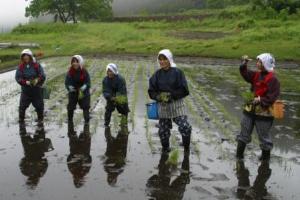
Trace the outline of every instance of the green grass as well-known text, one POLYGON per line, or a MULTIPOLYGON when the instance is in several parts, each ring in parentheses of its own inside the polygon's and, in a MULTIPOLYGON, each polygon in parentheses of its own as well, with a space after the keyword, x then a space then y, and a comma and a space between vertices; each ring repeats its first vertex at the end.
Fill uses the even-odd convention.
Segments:
MULTIPOLYGON (((248 7, 233 7, 222 10, 195 10, 182 14, 191 15, 212 14, 203 20, 192 19, 172 22, 162 21, 135 22, 121 23, 116 22, 112 23, 82 23, 74 25, 70 24, 66 25, 60 24, 31 24, 16 28, 12 33, 4 34, 0 34, 0 42, 32 42, 41 44, 39 49, 32 49, 35 51, 42 51, 46 57, 51 56, 71 55, 76 54, 91 55, 103 53, 111 54, 118 53, 147 54, 156 54, 161 48, 169 48, 177 55, 216 57, 229 58, 239 58, 243 53, 253 57, 262 52, 272 52, 278 60, 294 60, 299 61, 300 53, 300 30, 299 15, 295 15, 282 18, 269 19, 256 13, 251 13, 248 7), (223 38, 215 38, 205 39, 189 37, 183 38, 169 33, 180 33, 184 32, 199 35, 201 36, 201 32, 216 32, 227 33, 223 38)), ((0 68, 6 68, 18 62, 20 52, 22 48, 9 48, 0 51, 0 59, 2 60, 0 68)))

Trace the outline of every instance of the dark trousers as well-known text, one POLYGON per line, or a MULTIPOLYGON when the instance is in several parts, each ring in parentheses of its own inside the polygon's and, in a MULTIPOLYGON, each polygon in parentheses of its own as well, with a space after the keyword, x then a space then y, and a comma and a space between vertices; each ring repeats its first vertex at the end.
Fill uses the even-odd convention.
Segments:
POLYGON ((163 147, 167 147, 169 146, 170 130, 171 128, 172 130, 172 120, 178 125, 178 129, 181 135, 182 135, 183 145, 187 148, 189 148, 190 143, 190 139, 192 128, 190 124, 189 124, 187 120, 187 116, 181 116, 170 119, 165 118, 159 119, 159 136, 163 147))
POLYGON ((26 92, 22 91, 21 94, 19 106, 19 119, 20 121, 24 121, 25 116, 25 112, 28 107, 29 107, 31 103, 35 109, 37 113, 38 117, 39 120, 43 120, 44 104, 41 88, 35 88, 35 89, 29 92, 26 92))
POLYGON ((107 101, 105 113, 105 125, 109 125, 110 124, 111 116, 112 112, 116 109, 117 109, 117 111, 121 114, 126 116, 126 118, 128 114, 130 110, 129 111, 128 103, 120 105, 115 104, 113 101, 107 101))
POLYGON ((86 123, 88 123, 90 118, 89 116, 90 102, 90 95, 87 95, 82 98, 83 99, 78 99, 79 92, 70 92, 68 96, 69 100, 69 102, 67 106, 68 114, 68 120, 69 122, 73 122, 73 119, 74 111, 76 108, 76 107, 78 103, 80 107, 83 111, 84 119, 86 123))

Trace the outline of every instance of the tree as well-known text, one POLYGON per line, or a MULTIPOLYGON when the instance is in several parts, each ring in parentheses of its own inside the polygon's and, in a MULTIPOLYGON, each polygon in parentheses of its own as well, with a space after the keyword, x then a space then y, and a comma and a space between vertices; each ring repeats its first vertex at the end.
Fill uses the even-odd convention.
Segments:
POLYGON ((300 0, 263 0, 265 1, 257 0, 252 0, 252 4, 254 9, 258 8, 262 8, 264 9, 270 7, 276 11, 279 12, 282 10, 286 9, 289 13, 290 14, 296 13, 298 8, 300 8, 300 0))
POLYGON ((78 19, 88 21, 92 19, 100 19, 104 17, 108 17, 112 16, 112 8, 111 6, 112 0, 32 0, 29 5, 26 9, 26 16, 37 17, 41 15, 53 14, 56 19, 60 19, 64 23, 71 20, 76 24, 78 19))

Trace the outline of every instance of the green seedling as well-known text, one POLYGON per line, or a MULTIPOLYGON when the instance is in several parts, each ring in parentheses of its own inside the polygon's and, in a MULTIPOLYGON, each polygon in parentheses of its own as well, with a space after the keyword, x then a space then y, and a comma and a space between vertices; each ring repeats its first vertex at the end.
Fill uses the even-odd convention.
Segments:
POLYGON ((179 157, 179 149, 177 148, 175 149, 170 152, 168 160, 167 159, 166 164, 172 165, 173 166, 177 166, 179 157))

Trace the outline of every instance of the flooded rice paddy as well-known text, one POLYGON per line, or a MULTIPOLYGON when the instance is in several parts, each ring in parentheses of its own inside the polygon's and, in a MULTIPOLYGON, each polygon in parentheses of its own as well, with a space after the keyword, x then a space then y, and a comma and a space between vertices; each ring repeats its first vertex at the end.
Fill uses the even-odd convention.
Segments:
POLYGON ((78 108, 74 117, 77 135, 68 137, 67 130, 67 93, 64 87, 64 76, 67 70, 69 58, 61 57, 42 60, 47 76, 47 85, 52 89, 51 98, 45 101, 45 129, 40 129, 35 125, 36 114, 31 106, 26 112, 26 136, 19 136, 18 109, 20 90, 14 79, 14 71, 0 74, 0 158, 1 162, 0 173, 0 200, 23 200, 88 199, 121 200, 160 199, 166 200, 187 199, 243 199, 246 190, 253 186, 257 193, 256 199, 300 199, 300 193, 298 186, 300 179, 300 95, 299 91, 300 69, 278 69, 278 76, 282 84, 282 98, 286 105, 285 119, 276 121, 272 130, 274 147, 270 164, 258 162, 260 152, 258 140, 253 133, 253 142, 246 148, 245 161, 236 163, 235 156, 236 145, 234 139, 240 128, 239 123, 243 101, 240 94, 250 87, 241 79, 237 66, 225 66, 177 63, 185 72, 189 85, 191 95, 185 100, 189 111, 189 118, 193 126, 191 154, 184 156, 180 135, 175 124, 173 128, 171 141, 173 149, 180 150, 176 166, 167 164, 168 155, 162 154, 157 129, 157 121, 147 119, 145 104, 150 101, 147 93, 148 79, 157 68, 155 60, 137 57, 117 59, 103 58, 88 58, 87 64, 92 80, 90 138, 83 133, 83 124, 82 111, 78 108), (101 93, 102 79, 105 75, 105 65, 113 61, 119 65, 121 74, 125 77, 127 84, 130 110, 129 117, 129 135, 119 127, 120 118, 116 112, 113 116, 110 129, 104 129, 103 124, 105 101, 101 93))

